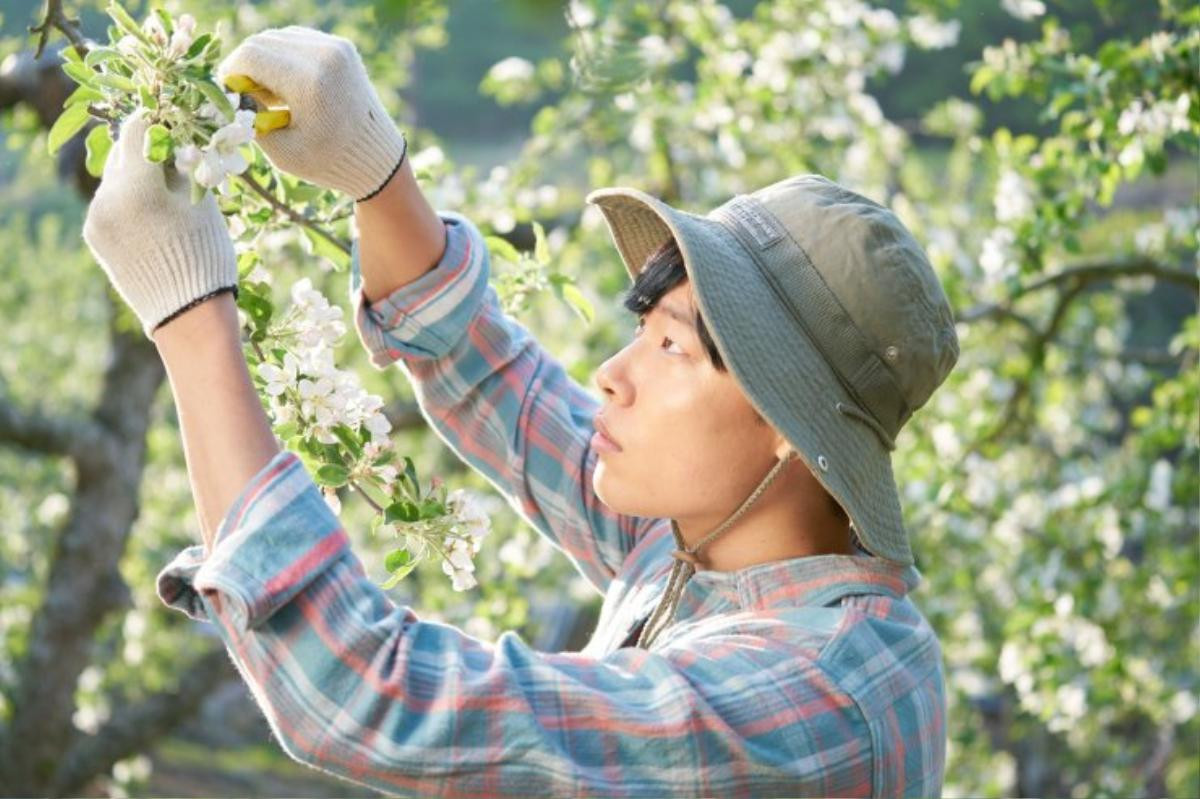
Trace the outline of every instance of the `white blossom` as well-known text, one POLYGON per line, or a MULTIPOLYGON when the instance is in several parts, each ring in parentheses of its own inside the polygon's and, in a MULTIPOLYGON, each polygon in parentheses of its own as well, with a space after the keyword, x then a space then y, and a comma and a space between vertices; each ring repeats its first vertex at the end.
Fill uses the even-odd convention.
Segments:
POLYGON ((1044 3, 1039 0, 1001 0, 1001 4, 1005 11, 1014 17, 1021 20, 1028 21, 1045 14, 1046 10, 1044 3))
POLYGON ((957 20, 940 20, 930 14, 920 14, 908 19, 907 26, 909 35, 914 43, 919 47, 926 49, 941 49, 953 46, 957 43, 961 29, 961 22, 957 20))
POLYGON ((530 80, 535 75, 534 65, 526 59, 516 56, 510 56, 496 63, 489 69, 488 77, 494 80, 504 82, 517 82, 530 80))
POLYGON ((1161 512, 1166 510, 1171 504, 1171 491, 1172 467, 1169 461, 1159 458, 1152 466, 1147 490, 1143 501, 1148 508, 1161 512))
POLYGON ((447 498, 447 506, 458 522, 466 526, 468 535, 473 539, 473 549, 477 551, 482 540, 490 531, 490 518, 479 499, 463 489, 456 489, 447 498))
MULTIPOLYGON (((249 164, 238 148, 254 139, 253 123, 255 114, 249 110, 236 111, 234 120, 214 133, 207 146, 200 151, 199 157, 194 163, 192 174, 195 181, 206 188, 218 187, 222 194, 227 195, 231 193, 228 181, 229 176, 243 173, 249 164)), ((194 158, 194 154, 190 150, 185 156, 185 163, 194 158)))
POLYGON ((296 358, 291 352, 286 352, 284 358, 284 362, 282 368, 266 361, 258 365, 258 373, 268 382, 264 390, 270 397, 276 397, 282 394, 287 390, 296 386, 299 372, 299 363, 296 358))
POLYGON ((670 45, 661 35, 652 34, 641 38, 638 43, 639 50, 645 63, 653 68, 668 65, 674 60, 674 53, 670 45))
POLYGON ((118 51, 127 56, 135 56, 140 46, 140 40, 135 36, 131 34, 126 34, 118 40, 116 47, 118 51))
POLYGON ((1033 195, 1028 181, 1012 168, 1005 170, 998 179, 994 195, 995 216, 998 222, 1005 223, 1020 220, 1032 214, 1034 207, 1033 195))
POLYGON ((1140 134, 1155 140, 1160 140, 1171 133, 1186 132, 1190 126, 1189 113, 1191 102, 1191 95, 1185 91, 1173 100, 1163 99, 1148 106, 1140 99, 1135 99, 1119 116, 1117 126, 1119 132, 1126 136, 1140 134))
POLYGON ((1157 62, 1162 63, 1168 51, 1174 44, 1174 38, 1170 32, 1166 31, 1158 31, 1147 38, 1146 42, 1151 53, 1157 62))
POLYGON ((596 16, 589 4, 580 0, 571 0, 568 4, 569 20, 571 24, 578 28, 582 28, 589 27, 594 24, 596 20, 596 16))
POLYGON ((443 151, 439 146, 434 145, 425 148, 412 155, 410 161, 412 168, 416 171, 427 171, 444 163, 445 159, 445 155, 443 151))
POLYGON ((157 14, 151 13, 143 23, 142 28, 143 32, 156 44, 161 46, 167 44, 167 35, 160 19, 157 14))
POLYGON ((171 36, 167 51, 168 57, 179 58, 186 54, 193 42, 196 23, 195 18, 189 14, 183 14, 175 23, 175 29, 171 36))
POLYGON ((1186 724, 1196 715, 1198 706, 1197 698, 1191 691, 1181 690, 1174 695, 1169 704, 1170 712, 1173 719, 1178 725, 1186 724))
POLYGON ((997 227, 991 231, 982 244, 979 264, 986 276, 994 280, 1001 279, 1016 271, 1016 264, 1012 257, 1011 249, 1016 240, 1015 233, 1007 227, 997 227))

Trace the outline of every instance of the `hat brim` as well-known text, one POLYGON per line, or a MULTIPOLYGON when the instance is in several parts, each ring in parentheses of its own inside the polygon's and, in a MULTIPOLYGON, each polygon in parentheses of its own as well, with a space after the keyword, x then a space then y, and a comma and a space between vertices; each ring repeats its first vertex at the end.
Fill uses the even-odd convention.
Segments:
POLYGON ((864 547, 874 554, 906 566, 914 563, 889 452, 869 426, 837 410, 836 402, 853 402, 807 333, 775 295, 771 285, 756 266, 752 253, 718 220, 681 211, 637 189, 607 188, 590 192, 585 201, 600 208, 631 279, 636 279, 650 253, 673 237, 679 247, 701 313, 724 360, 757 411, 793 444, 812 473, 847 513, 864 547))

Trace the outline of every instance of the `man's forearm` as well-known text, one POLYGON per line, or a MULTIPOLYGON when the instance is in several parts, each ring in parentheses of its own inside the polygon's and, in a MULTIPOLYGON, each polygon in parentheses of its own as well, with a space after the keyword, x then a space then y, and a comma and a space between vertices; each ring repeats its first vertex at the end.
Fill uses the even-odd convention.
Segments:
POLYGON ((154 339, 164 363, 176 403, 182 433, 185 457, 206 549, 210 552, 219 523, 251 478, 263 468, 280 450, 250 376, 242 349, 236 305, 231 294, 225 293, 198 305, 155 331, 154 339))
POLYGON ((355 209, 359 238, 359 265, 363 281, 363 294, 368 302, 375 302, 419 278, 436 265, 445 250, 445 230, 443 222, 425 198, 415 180, 409 162, 406 158, 401 167, 382 190, 369 200, 355 204, 355 209))

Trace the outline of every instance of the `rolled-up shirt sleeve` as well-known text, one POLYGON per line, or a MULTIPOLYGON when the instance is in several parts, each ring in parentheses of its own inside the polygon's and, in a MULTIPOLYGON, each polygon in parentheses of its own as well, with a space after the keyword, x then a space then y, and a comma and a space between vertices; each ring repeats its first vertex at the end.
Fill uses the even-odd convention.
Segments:
POLYGON ((351 253, 350 300, 354 313, 356 329, 373 365, 380 370, 403 358, 439 358, 445 356, 466 333, 469 323, 479 312, 488 288, 487 262, 474 244, 467 218, 453 211, 443 211, 439 214, 446 231, 445 249, 437 264, 423 275, 375 302, 368 302, 363 294, 358 237, 353 240, 351 253))
POLYGON ((809 647, 768 619, 757 633, 745 627, 647 651, 624 647, 602 657, 536 651, 514 632, 505 632, 492 644, 397 605, 367 576, 300 460, 285 451, 251 480, 222 524, 221 535, 208 558, 198 546, 184 553, 159 576, 158 590, 163 602, 216 624, 226 648, 284 750, 295 759, 326 772, 389 793, 420 796, 499 797, 607 795, 640 796, 746 795, 751 784, 759 795, 793 795, 798 778, 818 774, 822 794, 857 795, 868 785, 869 750, 856 745, 870 736, 854 702, 838 691, 816 661, 818 646, 809 647))
POLYGON ((290 451, 281 451, 248 482, 220 524, 209 555, 201 544, 190 547, 179 554, 157 577, 157 590, 162 601, 198 620, 211 620, 218 615, 242 633, 260 624, 305 587, 308 581, 338 558, 353 557, 347 537, 337 517, 332 513, 300 459, 290 451))

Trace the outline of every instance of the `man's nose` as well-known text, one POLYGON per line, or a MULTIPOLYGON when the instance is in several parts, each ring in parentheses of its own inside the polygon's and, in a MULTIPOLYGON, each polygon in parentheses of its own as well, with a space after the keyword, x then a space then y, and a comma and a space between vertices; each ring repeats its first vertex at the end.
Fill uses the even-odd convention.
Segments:
POLYGON ((614 401, 621 401, 628 393, 628 384, 622 372, 621 355, 623 350, 617 352, 601 364, 596 370, 593 377, 593 382, 600 392, 608 398, 614 401))

